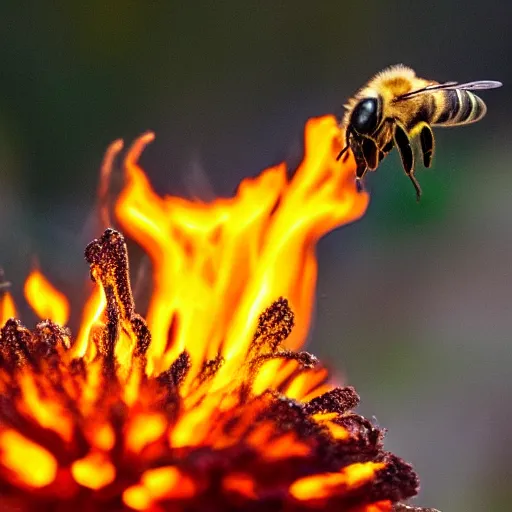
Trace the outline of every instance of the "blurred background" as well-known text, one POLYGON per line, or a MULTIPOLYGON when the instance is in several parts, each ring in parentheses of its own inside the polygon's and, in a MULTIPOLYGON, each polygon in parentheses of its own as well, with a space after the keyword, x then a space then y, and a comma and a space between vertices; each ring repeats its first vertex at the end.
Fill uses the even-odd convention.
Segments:
POLYGON ((206 198, 232 194, 239 180, 283 159, 297 160, 307 117, 340 112, 345 99, 382 67, 400 62, 414 67, 420 76, 441 81, 502 80, 506 87, 482 93, 490 109, 486 118, 475 126, 436 131, 437 153, 433 168, 416 173, 425 193, 419 204, 394 152, 366 182, 373 198, 365 218, 326 237, 319 245, 320 264, 317 309, 309 348, 332 365, 362 396, 361 412, 389 429, 386 447, 414 464, 423 486, 417 503, 447 512, 507 511, 511 500, 512 404, 510 388, 512 307, 511 249, 512 181, 510 163, 512 56, 511 5, 497 0, 456 2, 338 1, 248 2, 192 3, 165 1, 57 2, 4 2, 0 8, 0 260, 20 304, 22 284, 36 257, 51 281, 79 304, 87 269, 82 257, 84 245, 96 234, 91 228, 99 165, 106 145, 119 136, 129 141, 148 128, 157 131, 157 140, 143 156, 143 164, 158 191, 206 198))

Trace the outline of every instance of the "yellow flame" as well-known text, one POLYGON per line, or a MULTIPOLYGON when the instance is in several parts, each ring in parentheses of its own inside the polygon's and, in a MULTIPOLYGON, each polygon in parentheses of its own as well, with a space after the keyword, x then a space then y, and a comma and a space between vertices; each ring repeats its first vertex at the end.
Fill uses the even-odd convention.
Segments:
POLYGON ((24 294, 27 301, 39 318, 43 320, 48 319, 62 326, 66 325, 69 317, 69 304, 67 298, 60 292, 53 287, 53 286, 39 270, 35 269, 30 273, 25 282, 24 290, 24 294))
POLYGON ((52 454, 39 445, 29 440, 17 432, 12 430, 5 430, 0 432, 0 460, 2 465, 10 470, 14 473, 16 479, 29 486, 35 488, 41 488, 53 482, 57 473, 58 463, 52 454))
POLYGON ((116 469, 105 454, 97 452, 92 453, 81 459, 75 461, 71 466, 71 472, 76 482, 85 487, 95 490, 100 489, 113 482, 116 476, 116 469))
POLYGON ((44 397, 42 391, 37 385, 34 374, 29 370, 20 375, 19 381, 22 397, 19 403, 20 409, 25 410, 27 414, 36 420, 41 425, 58 433, 65 441, 70 442, 73 434, 73 423, 69 413, 60 401, 48 399, 44 397))
POLYGON ((11 318, 15 318, 17 315, 15 304, 11 294, 7 290, 0 295, 0 325, 4 325, 7 320, 11 318))
POLYGON ((91 339, 92 331, 94 326, 99 324, 104 312, 106 305, 106 300, 103 288, 99 287, 95 287, 93 292, 85 304, 82 316, 81 326, 74 345, 71 350, 71 358, 85 357, 87 351, 89 351, 87 359, 92 360, 95 354, 94 344, 91 339))
POLYGON ((355 463, 343 468, 340 472, 320 474, 302 478, 295 481, 290 487, 289 492, 297 500, 305 501, 313 499, 318 500, 336 494, 336 489, 340 488, 344 490, 357 488, 373 478, 375 472, 385 467, 386 463, 367 462, 363 463, 355 463))
POLYGON ((125 440, 127 448, 136 453, 150 443, 156 440, 162 436, 166 430, 167 426, 167 422, 163 414, 154 413, 152 414, 142 414, 135 416, 128 426, 127 428, 125 440))
POLYGON ((194 481, 174 466, 167 466, 145 471, 141 478, 141 483, 148 491, 151 497, 155 499, 166 497, 179 498, 189 498, 195 494, 196 491, 194 481))
MULTIPOLYGON (((356 192, 353 162, 336 162, 336 153, 340 147, 341 135, 335 117, 327 116, 309 121, 306 127, 306 144, 304 160, 290 180, 284 163, 268 169, 256 177, 242 182, 235 197, 206 203, 174 197, 160 197, 153 190, 138 161, 143 149, 155 136, 151 133, 142 136, 130 148, 124 162, 126 184, 115 206, 115 216, 123 231, 145 249, 152 262, 153 289, 146 318, 152 335, 152 342, 149 348, 147 372, 153 375, 162 371, 186 348, 193 360, 188 382, 197 374, 203 362, 221 352, 226 361, 212 385, 215 390, 229 383, 235 370, 243 359, 252 337, 259 314, 279 296, 287 297, 296 316, 296 324, 287 346, 296 348, 303 344, 308 331, 316 281, 315 245, 320 237, 337 226, 351 222, 363 214, 368 204, 368 194, 356 192)), ((289 392, 299 394, 307 385, 297 381, 289 392)))
POLYGON ((123 493, 123 502, 128 506, 136 510, 148 510, 156 499, 167 498, 182 499, 191 498, 196 492, 196 487, 194 481, 174 466, 167 466, 145 471, 141 478, 141 482, 126 489, 123 493))
POLYGON ((129 507, 135 510, 142 511, 150 509, 153 501, 147 489, 140 485, 135 485, 130 487, 123 491, 122 499, 125 504, 129 507))
POLYGON ((89 437, 91 444, 99 450, 103 451, 107 451, 111 450, 114 446, 116 438, 114 430, 110 424, 106 423, 102 423, 98 422, 98 424, 95 424, 93 429, 89 433, 89 437))

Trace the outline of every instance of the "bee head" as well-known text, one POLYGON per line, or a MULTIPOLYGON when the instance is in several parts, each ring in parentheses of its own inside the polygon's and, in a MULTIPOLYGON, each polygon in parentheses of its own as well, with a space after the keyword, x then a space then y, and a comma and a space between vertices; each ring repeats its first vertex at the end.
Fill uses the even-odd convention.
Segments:
POLYGON ((353 129, 358 133, 364 135, 369 135, 373 133, 380 123, 381 111, 379 98, 364 98, 358 102, 351 113, 350 122, 353 129))

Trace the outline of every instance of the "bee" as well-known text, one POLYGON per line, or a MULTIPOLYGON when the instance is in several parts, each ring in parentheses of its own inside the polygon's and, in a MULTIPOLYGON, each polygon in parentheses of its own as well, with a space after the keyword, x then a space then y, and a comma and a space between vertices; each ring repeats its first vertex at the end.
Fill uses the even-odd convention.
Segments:
POLYGON ((349 100, 342 123, 345 130, 346 145, 337 156, 338 161, 350 149, 354 156, 356 164, 356 181, 359 189, 362 189, 362 180, 368 170, 375 171, 382 160, 395 146, 399 152, 404 170, 414 186, 418 201, 421 196, 421 188, 414 174, 414 153, 411 143, 412 139, 419 137, 424 167, 430 167, 434 152, 434 138, 432 127, 442 126, 447 127, 473 123, 479 120, 485 115, 487 108, 482 99, 471 91, 497 88, 503 85, 497 81, 478 81, 466 83, 449 82, 441 83, 417 77, 412 69, 402 65, 396 65, 386 69, 375 76, 349 100))

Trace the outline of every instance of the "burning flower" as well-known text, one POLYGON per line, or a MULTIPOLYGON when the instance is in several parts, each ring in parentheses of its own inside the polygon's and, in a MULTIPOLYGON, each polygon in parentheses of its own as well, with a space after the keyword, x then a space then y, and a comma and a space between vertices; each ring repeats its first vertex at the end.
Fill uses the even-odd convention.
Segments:
MULTIPOLYGON (((85 254, 96 287, 85 306, 81 328, 75 337, 67 328, 68 302, 39 272, 32 272, 25 285, 25 297, 42 321, 32 331, 20 324, 11 296, 5 292, 0 303, 1 336, 0 341, 0 504, 2 511, 91 511, 95 510, 208 511, 305 511, 318 509, 355 512, 420 511, 400 503, 418 492, 418 478, 409 464, 383 449, 383 431, 352 411, 360 400, 353 388, 328 385, 326 369, 310 353, 298 351, 308 331, 316 279, 315 243, 323 234, 364 214, 369 197, 355 189, 353 161, 337 162, 341 135, 333 117, 324 117, 307 122, 305 158, 290 180, 284 164, 268 169, 256 178, 243 180, 234 199, 220 199, 208 204, 155 194, 137 161, 153 134, 142 135, 129 150, 124 162, 126 184, 115 204, 115 219, 121 230, 144 248, 152 262, 152 294, 145 316, 136 313, 130 282, 125 237, 111 228, 87 246, 85 254)), ((122 145, 118 140, 108 150, 103 167, 100 197, 107 198, 107 182, 113 162, 122 145)))

